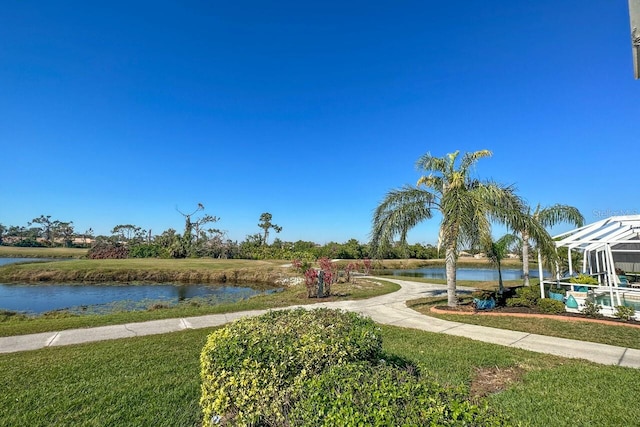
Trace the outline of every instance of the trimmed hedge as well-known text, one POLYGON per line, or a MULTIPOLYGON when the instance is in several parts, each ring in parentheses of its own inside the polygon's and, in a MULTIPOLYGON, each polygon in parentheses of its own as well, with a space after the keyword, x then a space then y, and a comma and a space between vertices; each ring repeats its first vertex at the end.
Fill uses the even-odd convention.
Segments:
POLYGON ((485 406, 479 406, 469 402, 461 389, 446 388, 424 377, 413 374, 407 370, 388 365, 371 366, 371 364, 359 363, 334 366, 316 377, 306 381, 301 390, 301 398, 290 412, 290 425, 303 427, 332 426, 420 426, 424 425, 437 426, 505 426, 509 423, 499 415, 492 412, 485 406))
POLYGON ((538 300, 537 306, 538 310, 542 313, 551 314, 558 314, 566 312, 565 305, 562 301, 548 298, 538 300))
POLYGON ((235 425, 287 425, 287 413, 304 382, 333 365, 359 361, 377 361, 382 355, 382 342, 379 330, 372 320, 352 313, 326 309, 309 310, 297 309, 289 311, 273 311, 258 317, 242 319, 212 333, 209 337, 200 357, 202 385, 202 395, 200 401, 204 416, 204 425, 226 424, 235 425))

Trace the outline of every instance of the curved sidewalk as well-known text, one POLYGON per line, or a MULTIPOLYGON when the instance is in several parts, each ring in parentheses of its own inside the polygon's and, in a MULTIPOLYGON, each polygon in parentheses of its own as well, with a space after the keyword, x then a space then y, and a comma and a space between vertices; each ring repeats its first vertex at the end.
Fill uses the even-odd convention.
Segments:
MULTIPOLYGON (((338 308, 359 313, 370 317, 378 323, 458 336, 506 346, 571 358, 579 358, 602 364, 640 368, 640 350, 614 346, 493 328, 443 320, 423 315, 406 307, 406 300, 445 294, 447 289, 442 285, 436 285, 384 278, 401 285, 401 289, 396 292, 364 300, 329 302, 282 308, 289 309, 299 307, 312 309, 319 307, 338 308)), ((166 333, 189 329, 196 329, 222 325, 242 317, 259 315, 269 310, 249 311, 184 318, 157 320, 145 322, 61 331, 0 338, 0 353, 9 353, 58 346, 106 340, 166 333)))

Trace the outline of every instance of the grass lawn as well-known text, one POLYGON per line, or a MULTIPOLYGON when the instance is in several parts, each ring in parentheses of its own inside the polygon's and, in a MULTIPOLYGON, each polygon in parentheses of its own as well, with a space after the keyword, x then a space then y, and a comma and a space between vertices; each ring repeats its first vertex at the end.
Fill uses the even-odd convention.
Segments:
POLYGON ((42 248, 0 246, 0 257, 27 258, 81 258, 86 256, 88 249, 72 248, 42 248))
POLYGON ((525 318, 505 316, 473 315, 461 315, 436 313, 430 312, 430 308, 435 305, 446 305, 446 298, 424 298, 406 302, 407 306, 423 314, 451 321, 531 333, 535 334, 580 340, 631 348, 640 349, 640 328, 634 328, 622 325, 607 325, 595 323, 579 322, 571 322, 559 320, 534 318, 525 318))
MULTIPOLYGON (((200 424, 198 401, 200 394, 199 355, 210 330, 193 330, 169 334, 52 348, 28 352, 0 355, 0 426, 76 426, 126 425, 131 426, 196 426, 200 424)), ((609 367, 472 341, 468 339, 382 325, 384 348, 390 358, 399 357, 421 364, 441 383, 466 386, 471 396, 486 396, 490 405, 506 412, 514 420, 528 426, 636 426, 640 415, 637 397, 640 393, 639 371, 629 368, 609 367)))

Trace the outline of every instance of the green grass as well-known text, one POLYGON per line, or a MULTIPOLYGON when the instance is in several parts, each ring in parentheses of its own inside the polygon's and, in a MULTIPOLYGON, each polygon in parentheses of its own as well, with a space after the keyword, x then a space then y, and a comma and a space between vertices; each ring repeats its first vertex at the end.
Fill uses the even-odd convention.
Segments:
POLYGON ((507 386, 497 388, 488 397, 491 406, 501 409, 517 421, 527 426, 626 426, 637 425, 640 415, 640 406, 636 403, 640 390, 640 373, 637 369, 597 365, 590 362, 568 359, 489 344, 451 336, 385 326, 382 328, 385 351, 421 364, 431 371, 439 382, 454 385, 462 384, 471 388, 482 379, 482 371, 489 370, 499 378, 501 372, 508 372, 511 368, 518 373, 507 386))
POLYGON ((41 248, 0 246, 0 257, 27 258, 81 258, 86 256, 88 249, 72 248, 41 248))
POLYGON ((200 350, 204 344, 207 331, 199 330, 146 338, 110 341, 86 345, 0 356, 0 384, 3 390, 0 400, 0 426, 72 426, 76 425, 89 426, 120 425, 125 426, 198 426, 199 418, 198 399, 199 395, 198 360, 200 350))
POLYGON ((446 298, 425 298, 406 302, 407 306, 423 314, 447 320, 470 324, 517 331, 549 336, 580 340, 636 349, 640 349, 640 328, 634 328, 618 324, 605 325, 597 323, 579 322, 571 322, 559 320, 532 318, 523 318, 506 316, 470 315, 443 314, 430 312, 430 308, 435 305, 446 305, 446 298))
MULTIPOLYGON (((199 364, 198 358, 210 329, 53 348, 13 354, 0 355, 0 426, 76 426, 120 425, 135 426, 195 426, 200 424, 198 401, 200 394, 199 364)), ((468 339, 382 325, 384 348, 390 358, 404 358, 420 364, 427 369, 442 383, 467 386, 471 390, 484 369, 498 370, 518 369, 519 374, 506 386, 495 390, 487 397, 490 405, 505 412, 514 420, 528 426, 609 426, 636 425, 640 415, 640 407, 637 403, 640 387, 638 371, 629 368, 609 367, 472 341, 468 339)))
MULTIPOLYGON (((312 298, 307 298, 307 292, 304 285, 290 286, 281 292, 258 296, 242 301, 211 306, 197 306, 182 305, 177 307, 156 310, 116 312, 109 314, 95 314, 53 318, 41 316, 29 318, 20 318, 16 316, 4 317, 0 313, 0 336, 9 336, 61 330, 138 322, 161 319, 176 318, 261 309, 268 309, 293 305, 318 303, 318 299, 312 298)), ((381 280, 358 279, 355 284, 333 284, 332 289, 333 296, 320 300, 324 302, 368 298, 396 291, 400 288, 399 285, 381 280)))

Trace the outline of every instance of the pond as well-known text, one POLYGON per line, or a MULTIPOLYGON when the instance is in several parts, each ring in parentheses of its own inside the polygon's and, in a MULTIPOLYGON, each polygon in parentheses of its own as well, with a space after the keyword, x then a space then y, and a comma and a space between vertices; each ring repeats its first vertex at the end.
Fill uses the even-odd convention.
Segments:
POLYGON ((121 310, 145 310, 156 304, 171 306, 187 303, 212 305, 223 303, 235 302, 258 295, 276 292, 278 289, 261 290, 248 287, 202 284, 161 284, 141 285, 119 284, 48 284, 44 285, 34 284, 0 284, 0 309, 36 314, 64 309, 74 313, 103 313, 121 310))
MULTIPOLYGON (((485 268, 458 267, 456 276, 457 280, 482 281, 498 281, 498 274, 497 269, 485 268)), ((424 267, 426 268, 408 269, 397 269, 388 271, 382 274, 387 274, 395 276, 415 277, 437 279, 446 279, 446 272, 444 267, 424 267)), ((503 281, 516 280, 522 280, 522 273, 521 269, 501 269, 503 281)), ((539 277, 538 270, 530 269, 530 277, 535 278, 539 277)), ((544 272, 545 275, 549 273, 544 272)))
MULTIPOLYGON (((175 306, 179 304, 194 304, 211 305, 236 302, 254 296, 276 292, 280 289, 270 289, 235 286, 204 284, 147 284, 143 285, 115 284, 0 284, 0 310, 16 311, 31 314, 39 314, 50 311, 65 310, 74 313, 105 313, 121 310, 145 310, 154 305, 175 306)), ((0 266, 22 262, 41 262, 55 260, 42 258, 0 258, 0 266)))

